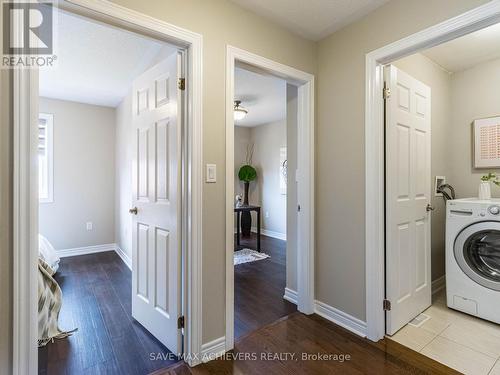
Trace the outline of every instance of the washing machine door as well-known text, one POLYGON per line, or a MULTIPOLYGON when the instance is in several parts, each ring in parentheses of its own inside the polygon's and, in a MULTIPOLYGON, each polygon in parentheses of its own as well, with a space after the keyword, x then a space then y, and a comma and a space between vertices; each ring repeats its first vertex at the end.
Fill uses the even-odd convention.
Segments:
POLYGON ((477 283, 485 287, 498 291, 500 291, 500 222, 478 222, 463 229, 456 238, 454 246, 454 256, 459 266, 467 276, 477 283))

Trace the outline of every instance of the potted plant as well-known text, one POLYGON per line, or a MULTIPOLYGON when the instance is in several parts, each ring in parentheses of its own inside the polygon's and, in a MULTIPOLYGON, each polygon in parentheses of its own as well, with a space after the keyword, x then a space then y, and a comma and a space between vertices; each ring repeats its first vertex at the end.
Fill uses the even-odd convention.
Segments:
MULTIPOLYGON (((257 177, 256 169, 252 166, 253 146, 253 145, 247 147, 247 151, 246 164, 239 168, 238 176, 239 180, 244 183, 244 192, 243 205, 249 205, 249 190, 250 182, 254 181, 257 177)), ((241 231, 243 236, 246 237, 250 236, 251 230, 251 215, 249 211, 243 211, 241 215, 241 231)))
POLYGON ((491 198, 491 195, 490 182, 493 182, 495 185, 500 186, 500 181, 498 181, 498 176, 497 178, 496 174, 490 172, 486 175, 481 176, 481 182, 479 186, 479 191, 478 198, 481 200, 487 200, 491 198))

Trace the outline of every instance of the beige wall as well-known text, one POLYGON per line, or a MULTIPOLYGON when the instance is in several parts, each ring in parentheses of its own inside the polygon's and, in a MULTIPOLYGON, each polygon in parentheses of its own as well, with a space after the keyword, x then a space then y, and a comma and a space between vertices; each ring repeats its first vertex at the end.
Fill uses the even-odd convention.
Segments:
MULTIPOLYGON (((449 181, 456 189, 457 197, 461 198, 477 196, 480 177, 489 171, 499 173, 499 169, 474 169, 472 153, 472 123, 476 119, 500 115, 500 102, 499 98, 500 78, 500 59, 481 64, 469 69, 452 75, 452 121, 453 131, 450 138, 451 174, 449 181)), ((500 188, 492 184, 491 189, 493 197, 500 197, 500 188)))
POLYGON ((364 18, 340 30, 319 43, 318 56, 317 98, 316 165, 316 299, 363 320, 366 316, 365 295, 365 189, 364 167, 365 60, 366 53, 466 11, 485 2, 485 0, 399 0, 389 2, 364 18))
POLYGON ((84 104, 69 101, 40 98, 39 105, 40 112, 53 114, 54 140, 54 201, 50 203, 41 203, 39 207, 39 230, 52 244, 58 250, 114 243, 114 193, 115 113, 113 108, 84 104), (93 230, 87 231, 86 222, 93 222, 93 230))
MULTIPOLYGON (((280 158, 280 147, 287 147, 287 125, 285 120, 278 122, 265 124, 248 128, 235 126, 235 193, 244 196, 244 183, 238 180, 238 172, 240 167, 245 164, 247 145, 254 145, 252 163, 257 172, 257 179, 250 184, 249 193, 249 203, 261 205, 261 228, 282 235, 286 235, 286 207, 287 195, 280 194, 280 172, 279 168, 280 158)), ((256 227, 256 214, 252 212, 252 227, 256 227)))
POLYGON ((132 156, 133 150, 131 146, 133 142, 132 113, 132 92, 129 92, 116 109, 116 115, 115 120, 116 128, 115 151, 115 163, 116 167, 115 172, 115 240, 118 246, 132 259, 132 216, 128 211, 132 206, 132 156))
MULTIPOLYGON (((434 180, 437 175, 447 177, 447 182, 452 183, 450 165, 452 161, 450 157, 450 150, 452 146, 450 140, 454 132, 451 119, 452 110, 451 101, 451 75, 427 57, 421 54, 415 54, 397 61, 394 65, 431 88, 431 189, 434 189, 434 180)), ((444 275, 445 271, 445 230, 446 206, 442 197, 436 197, 433 191, 431 192, 432 204, 436 209, 432 212, 431 226, 431 267, 432 281, 444 275)))
MULTIPOLYGON (((253 163, 257 171, 258 176, 256 182, 258 192, 260 196, 257 202, 262 206, 261 223, 261 228, 274 232, 286 235, 286 204, 287 196, 280 193, 280 147, 287 147, 286 140, 286 121, 277 122, 253 127, 251 131, 254 150, 253 163)), ((253 227, 257 221, 253 221, 253 227)))
MULTIPOLYGON (((251 135, 252 128, 248 127, 235 126, 234 131, 234 184, 234 190, 235 198, 238 194, 244 197, 244 184, 239 180, 238 175, 239 170, 241 166, 245 165, 247 161, 247 148, 252 142, 252 133, 251 135)), ((249 202, 254 202, 258 197, 255 191, 255 183, 251 183, 249 189, 249 202)))
MULTIPOLYGON (((135 0, 116 0, 116 3, 196 32, 203 34, 204 101, 203 103, 204 163, 216 163, 219 171, 225 171, 225 69, 226 45, 230 44, 311 73, 316 73, 316 44, 296 36, 264 19, 225 0, 155 0, 139 2, 135 0)), ((225 188, 224 173, 218 173, 217 183, 204 185, 203 195, 203 342, 205 343, 224 335, 225 291, 225 211, 225 188)))

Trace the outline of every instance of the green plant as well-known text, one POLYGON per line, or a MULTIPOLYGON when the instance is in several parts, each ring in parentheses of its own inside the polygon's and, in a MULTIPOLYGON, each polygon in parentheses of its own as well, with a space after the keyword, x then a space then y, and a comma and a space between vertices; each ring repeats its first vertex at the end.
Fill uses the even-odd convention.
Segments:
POLYGON ((481 177, 481 181, 486 182, 491 182, 498 186, 500 186, 500 182, 497 177, 496 174, 490 172, 486 175, 484 175, 481 177))
POLYGON ((243 165, 239 170, 238 176, 240 181, 246 182, 250 182, 256 179, 257 175, 255 168, 250 165, 243 165))

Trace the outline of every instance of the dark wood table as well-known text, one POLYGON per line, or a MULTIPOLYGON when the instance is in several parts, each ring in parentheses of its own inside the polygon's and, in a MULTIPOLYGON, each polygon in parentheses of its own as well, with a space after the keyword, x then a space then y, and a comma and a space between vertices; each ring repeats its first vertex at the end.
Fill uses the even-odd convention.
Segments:
POLYGON ((243 205, 239 207, 235 206, 234 211, 236 213, 237 219, 237 244, 239 247, 240 243, 240 216, 242 212, 248 212, 255 211, 257 214, 257 251, 261 253, 261 244, 260 246, 261 239, 260 216, 260 206, 248 205, 243 205))

